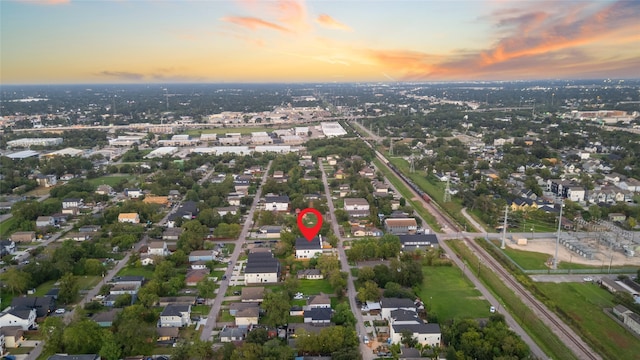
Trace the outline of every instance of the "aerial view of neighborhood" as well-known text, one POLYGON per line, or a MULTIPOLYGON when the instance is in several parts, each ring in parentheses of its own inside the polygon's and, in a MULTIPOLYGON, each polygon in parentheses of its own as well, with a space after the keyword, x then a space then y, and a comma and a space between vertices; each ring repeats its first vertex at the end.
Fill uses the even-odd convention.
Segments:
POLYGON ((375 1, 261 0, 175 1, 0 0, 0 348, 0 360, 640 360, 640 26, 640 2, 624 0, 510 1, 477 0, 375 1))

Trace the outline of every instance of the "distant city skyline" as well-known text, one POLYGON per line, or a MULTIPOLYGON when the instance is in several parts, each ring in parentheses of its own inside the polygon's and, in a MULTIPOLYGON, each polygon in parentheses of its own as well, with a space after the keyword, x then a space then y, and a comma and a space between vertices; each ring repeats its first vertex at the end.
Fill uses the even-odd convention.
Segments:
POLYGON ((206 83, 242 82, 465 81, 621 78, 640 78, 640 1, 514 1, 492 0, 460 1, 299 1, 292 0, 182 1, 123 0, 119 1, 57 0, 1 0, 0 5, 0 84, 147 83, 200 82, 206 83))

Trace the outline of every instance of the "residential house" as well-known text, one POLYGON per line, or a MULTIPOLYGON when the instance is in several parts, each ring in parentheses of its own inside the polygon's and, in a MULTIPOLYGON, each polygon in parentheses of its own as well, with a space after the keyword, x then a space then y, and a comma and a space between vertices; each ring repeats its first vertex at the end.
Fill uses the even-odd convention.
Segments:
POLYGON ((169 205, 170 203, 168 196, 161 196, 147 195, 143 200, 144 203, 151 204, 156 204, 165 207, 169 205))
POLYGON ((236 316, 237 313, 245 309, 251 308, 255 308, 259 310, 259 303, 257 302, 233 302, 229 304, 229 312, 231 316, 236 316))
POLYGON ((368 166, 366 167, 365 167, 359 171, 359 175, 366 178, 373 179, 375 176, 375 169, 369 166, 368 166))
POLYGON ((174 344, 179 337, 179 328, 171 327, 161 327, 156 329, 156 333, 157 337, 156 340, 159 344, 163 344, 167 345, 170 344, 174 344))
POLYGON ((245 267, 245 285, 268 283, 275 283, 279 281, 280 273, 280 264, 278 259, 274 258, 271 252, 253 252, 248 255, 247 263, 245 267))
POLYGON ((380 302, 381 311, 381 315, 383 319, 390 319, 391 315, 391 311, 400 310, 398 309, 405 310, 415 311, 415 304, 412 300, 405 298, 382 298, 380 302))
MULTIPOLYGON (((14 243, 23 242, 32 242, 36 240, 36 233, 33 231, 25 231, 21 232, 16 232, 11 235, 10 238, 14 243)), ((48 221, 47 221, 45 226, 50 226, 48 221)))
POLYGON ((22 296, 13 298, 11 304, 11 308, 16 309, 32 309, 36 310, 36 318, 42 318, 48 316, 56 307, 54 298, 46 296, 42 297, 28 296, 22 296))
POLYGON ((346 175, 346 174, 343 169, 339 169, 334 173, 334 177, 337 179, 342 180, 340 179, 345 179, 346 175))
POLYGON ((195 286, 201 281, 208 278, 209 274, 209 270, 207 269, 199 269, 195 270, 191 269, 193 270, 188 270, 186 275, 185 278, 185 282, 186 286, 195 286))
POLYGON ((159 256, 164 257, 169 255, 170 253, 168 249, 167 242, 165 241, 151 241, 148 246, 147 255, 154 256, 159 256))
POLYGON ((567 191, 567 198, 572 201, 575 202, 582 202, 585 200, 585 196, 586 192, 584 188, 580 186, 570 186, 567 191))
POLYGON ((636 193, 636 192, 640 192, 640 181, 634 178, 627 178, 627 179, 618 183, 618 187, 623 190, 625 190, 636 193))
POLYGON ((114 284, 109 290, 109 295, 116 296, 116 297, 120 295, 132 295, 133 298, 137 294, 140 288, 140 285, 136 284, 114 284))
POLYGON ((364 227, 357 225, 355 225, 351 227, 351 235, 355 237, 381 237, 383 234, 382 230, 378 229, 374 227, 364 227))
POLYGON ((401 245, 402 251, 406 252, 421 249, 435 248, 439 245, 437 237, 435 234, 418 234, 414 235, 398 235, 401 245))
POLYGON ((95 193, 101 195, 110 195, 114 193, 114 190, 110 185, 104 184, 100 185, 99 185, 96 190, 95 193))
POLYGON ((242 196, 229 194, 227 197, 227 202, 232 206, 240 206, 243 197, 242 196))
POLYGON ((172 304, 165 307, 160 315, 158 327, 183 327, 191 325, 191 305, 176 305, 172 304))
POLYGON ((112 284, 129 284, 138 285, 138 287, 141 287, 144 283, 145 280, 144 276, 137 276, 131 275, 129 276, 118 276, 114 277, 111 281, 112 284))
POLYGON ((420 323, 416 324, 392 324, 390 327, 389 332, 391 343, 396 344, 401 343, 403 332, 408 331, 412 333, 412 337, 416 339, 422 345, 428 345, 432 347, 439 347, 441 344, 442 333, 439 324, 435 323, 420 323))
POLYGON ((5 311, 0 312, 0 328, 12 326, 19 326, 25 331, 35 328, 36 322, 36 309, 20 308, 13 308, 5 311))
POLYGON ((299 270, 297 273, 297 278, 300 279, 316 280, 324 278, 322 274, 319 269, 306 269, 304 270, 299 270))
POLYGON ((180 205, 180 206, 174 213, 169 216, 167 224, 168 227, 175 227, 175 221, 180 218, 190 220, 196 218, 199 212, 198 203, 191 201, 186 201, 180 205))
POLYGON ((344 198, 344 210, 352 217, 366 217, 370 215, 370 207, 366 199, 360 198, 344 198))
POLYGON ((609 221, 616 222, 624 222, 626 219, 626 215, 623 213, 609 213, 608 216, 609 221))
POLYGON ((239 213, 239 207, 237 206, 230 206, 226 207, 220 207, 214 208, 214 212, 215 210, 221 217, 227 215, 227 214, 236 215, 239 213))
POLYGON ((140 218, 138 213, 120 213, 118 217, 118 222, 121 223, 129 223, 136 224, 140 223, 140 218))
POLYGON ((202 270, 207 269, 207 262, 203 261, 196 261, 190 263, 190 268, 194 270, 202 270))
POLYGON ((280 238, 281 230, 282 232, 282 228, 281 226, 269 225, 265 225, 261 227, 260 227, 258 231, 259 235, 266 238, 271 239, 276 239, 280 238))
POLYGON ((23 335, 25 330, 20 326, 2 326, 0 329, 0 334, 2 334, 4 339, 4 348, 8 349, 20 347, 24 339, 23 335))
POLYGON ((375 179, 372 182, 372 184, 374 189, 374 193, 383 194, 388 194, 389 187, 387 184, 382 181, 379 181, 375 179))
POLYGON ((83 200, 84 199, 76 198, 67 198, 62 200, 62 213, 67 214, 73 215, 77 215, 79 211, 79 208, 84 205, 83 200))
POLYGON ((322 240, 321 236, 317 236, 309 241, 306 238, 302 237, 296 239, 295 248, 295 255, 296 259, 310 259, 315 257, 321 255, 323 251, 322 240))
POLYGON ((41 186, 46 187, 46 188, 54 186, 57 184, 57 178, 55 175, 49 174, 51 175, 45 175, 40 174, 36 175, 36 181, 40 187, 41 186))
POLYGON ((85 241, 90 240, 93 238, 93 234, 88 232, 70 232, 64 235, 64 239, 67 239, 75 241, 85 241))
POLYGON ((145 195, 141 189, 125 189, 124 191, 124 195, 129 198, 132 199, 137 199, 145 195))
POLYGON ((339 197, 343 198, 347 196, 352 193, 350 186, 345 184, 341 185, 340 185, 338 190, 339 194, 339 197))
POLYGON ((244 303, 252 303, 250 302, 260 303, 264 300, 265 288, 263 287, 243 287, 241 290, 241 301, 244 303))
POLYGON ((189 262, 191 263, 201 261, 205 262, 209 261, 213 261, 215 259, 215 255, 214 250, 193 250, 189 255, 189 262))
POLYGON ((384 220, 385 230, 390 233, 395 235, 408 234, 412 235, 416 233, 417 229, 417 221, 413 218, 388 218, 384 220))
POLYGON ((226 342, 230 342, 243 341, 248 333, 248 328, 244 327, 240 328, 241 327, 234 327, 224 326, 222 330, 221 330, 219 334, 221 342, 225 343, 226 342))
POLYGON ((179 190, 177 190, 173 189, 175 190, 170 190, 169 193, 168 197, 170 201, 178 201, 181 199, 181 195, 179 190))
POLYGON ((265 210, 270 211, 285 212, 289 212, 289 197, 285 195, 281 196, 265 196, 265 210))
POLYGON ((259 314, 259 307, 248 307, 243 309, 236 312, 235 319, 235 325, 241 327, 245 327, 258 324, 259 314))
POLYGON ((15 253, 16 249, 15 241, 11 240, 0 240, 0 257, 3 257, 7 255, 11 255, 15 253))
POLYGON ((101 327, 110 328, 113 324, 117 316, 123 309, 110 309, 110 310, 94 314, 91 318, 91 320, 97 323, 101 327))
POLYGON ((321 293, 317 295, 310 296, 305 307, 305 310, 317 308, 331 308, 331 301, 328 295, 323 293, 321 293))
POLYGON ((304 310, 304 316, 303 314, 304 323, 310 323, 316 325, 329 325, 334 311, 330 308, 312 308, 308 310, 304 310))
POLYGON ((164 307, 171 305, 195 305, 197 298, 194 296, 171 296, 169 297, 162 297, 158 299, 157 306, 164 307))
POLYGON ((54 218, 50 216, 39 216, 36 220, 36 227, 39 228, 45 228, 50 226, 54 226, 55 224, 54 218))
POLYGON ((162 236, 162 240, 167 241, 178 241, 181 234, 182 234, 183 230, 182 228, 178 227, 176 227, 171 228, 166 228, 163 232, 162 236))

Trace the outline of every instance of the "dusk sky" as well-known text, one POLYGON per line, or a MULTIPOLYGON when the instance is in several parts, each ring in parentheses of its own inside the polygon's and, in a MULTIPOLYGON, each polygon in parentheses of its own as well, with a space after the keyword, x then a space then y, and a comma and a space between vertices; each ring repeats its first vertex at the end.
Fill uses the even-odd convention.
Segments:
POLYGON ((169 1, 157 0, 0 0, 0 84, 224 82, 340 82, 363 81, 440 81, 605 78, 640 78, 640 1, 448 1, 413 0, 359 1, 230 0, 224 1, 196 0, 169 1))

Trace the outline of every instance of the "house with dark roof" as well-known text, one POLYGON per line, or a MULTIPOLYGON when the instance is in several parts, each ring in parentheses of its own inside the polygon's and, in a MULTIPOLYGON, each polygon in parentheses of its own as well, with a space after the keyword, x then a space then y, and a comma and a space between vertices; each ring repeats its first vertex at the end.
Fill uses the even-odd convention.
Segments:
POLYGON ((260 237, 271 238, 280 238, 281 230, 282 232, 282 228, 281 226, 269 225, 265 225, 259 228, 258 233, 260 237))
POLYGON ((191 305, 180 305, 170 304, 165 307, 160 315, 160 319, 157 327, 182 327, 191 325, 191 305))
POLYGON ((428 345, 432 347, 437 347, 441 345, 441 339, 442 337, 440 325, 436 323, 421 323, 417 324, 392 324, 389 330, 391 343, 401 343, 402 335, 403 332, 408 331, 412 333, 412 337, 416 339, 421 345, 428 345))
POLYGON ((265 210, 270 211, 285 212, 289 211, 289 197, 285 195, 279 196, 271 196, 267 195, 269 196, 265 196, 264 201, 265 210))
POLYGON ((270 251, 268 252, 255 252, 249 253, 246 266, 244 270, 245 276, 245 285, 269 283, 278 283, 280 276, 280 262, 274 257, 270 251))
POLYGON ((174 213, 169 216, 167 224, 168 227, 175 227, 175 221, 180 218, 190 220, 196 217, 199 213, 198 203, 191 201, 184 201, 181 205, 174 213))
POLYGON ((333 313, 333 310, 330 308, 312 308, 304 311, 304 323, 309 323, 317 325, 326 325, 330 324, 333 313))
POLYGON ((237 313, 249 308, 255 308, 259 310, 259 303, 257 302, 234 302, 229 304, 229 312, 231 316, 236 316, 237 313))
POLYGON ((240 341, 244 340, 248 331, 248 327, 233 327, 225 326, 219 333, 221 343, 222 342, 231 342, 240 341))
POLYGON ((25 308, 28 309, 36 309, 36 317, 39 318, 48 316, 55 308, 55 298, 47 296, 42 297, 26 296, 24 297, 16 297, 12 299, 11 307, 15 309, 25 308))
POLYGON ((323 250, 322 241, 322 236, 316 236, 310 240, 310 241, 303 237, 297 238, 295 244, 295 255, 296 259, 311 259, 322 254, 323 250))
POLYGON ((414 235, 398 235, 400 240, 401 246, 402 251, 411 251, 419 249, 437 248, 439 244, 436 234, 416 234, 414 235))
POLYGON ((400 309, 407 310, 411 310, 415 311, 415 304, 412 300, 405 298, 382 298, 380 302, 381 314, 383 319, 389 319, 392 311, 400 309))
POLYGON ((156 341, 161 344, 172 344, 178 339, 179 335, 179 328, 167 327, 161 328, 156 328, 157 339, 156 341))
POLYGON ((297 278, 300 279, 314 280, 323 279, 324 277, 319 269, 305 269, 303 270, 299 270, 297 273, 297 278))
POLYGON ((318 308, 331 308, 331 301, 328 295, 323 293, 321 293, 317 295, 310 296, 305 307, 305 310, 309 309, 318 308))
POLYGON ((417 230, 417 223, 415 218, 388 218, 384 220, 384 226, 387 232, 397 235, 404 234, 415 234, 417 230))

